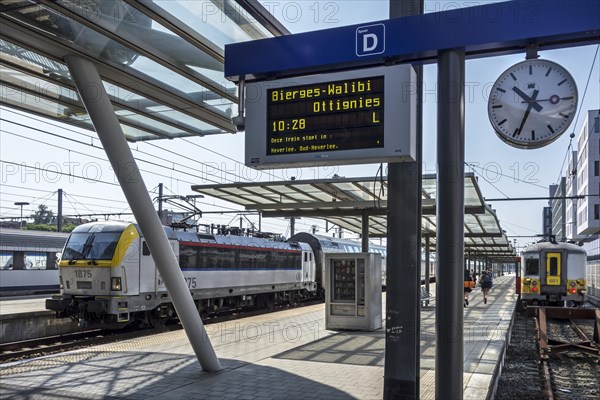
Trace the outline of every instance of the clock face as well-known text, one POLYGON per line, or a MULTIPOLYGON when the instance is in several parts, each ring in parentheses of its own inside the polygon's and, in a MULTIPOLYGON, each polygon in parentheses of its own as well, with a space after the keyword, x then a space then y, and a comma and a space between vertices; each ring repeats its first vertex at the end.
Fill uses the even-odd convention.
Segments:
POLYGON ((538 59, 531 59, 514 65, 501 74, 491 89, 488 105, 488 116, 498 136, 503 140, 514 147, 530 149, 542 147, 556 140, 567 129, 574 118, 578 99, 577 88, 575 82, 569 73, 559 65, 550 61, 538 59))

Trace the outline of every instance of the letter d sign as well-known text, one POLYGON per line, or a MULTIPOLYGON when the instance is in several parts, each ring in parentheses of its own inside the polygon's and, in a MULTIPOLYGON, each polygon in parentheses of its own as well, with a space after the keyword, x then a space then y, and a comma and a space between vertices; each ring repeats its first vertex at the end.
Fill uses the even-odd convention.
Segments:
POLYGON ((385 51, 385 26, 382 24, 371 25, 358 27, 356 31, 356 55, 360 57, 365 56, 380 54, 385 51))

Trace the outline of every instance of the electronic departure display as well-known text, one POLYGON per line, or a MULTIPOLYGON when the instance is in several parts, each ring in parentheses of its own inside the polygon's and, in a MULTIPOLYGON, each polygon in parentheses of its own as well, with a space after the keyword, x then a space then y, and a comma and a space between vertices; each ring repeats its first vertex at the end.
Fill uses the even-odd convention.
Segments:
POLYGON ((378 76, 272 89, 267 90, 267 155, 374 148, 384 147, 384 76, 378 76))
POLYGON ((415 77, 412 67, 404 65, 393 66, 252 83, 246 84, 246 165, 256 168, 352 164, 371 162, 415 160, 415 126, 416 122, 415 77))

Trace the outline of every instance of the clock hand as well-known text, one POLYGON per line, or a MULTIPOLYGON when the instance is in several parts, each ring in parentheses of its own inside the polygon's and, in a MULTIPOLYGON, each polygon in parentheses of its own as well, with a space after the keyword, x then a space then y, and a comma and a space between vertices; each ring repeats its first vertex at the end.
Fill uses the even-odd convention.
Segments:
MULTIPOLYGON (((524 92, 519 89, 519 88, 515 86, 511 89, 524 100, 528 103, 538 112, 539 112, 544 108, 536 102, 535 97, 531 97, 527 96, 524 92)), ((536 90, 533 92, 537 95, 540 91, 536 90)), ((530 111, 530 107, 528 110, 530 111)))
POLYGON ((535 100, 539 92, 538 90, 534 90, 534 91, 530 100, 533 102, 527 102, 529 103, 526 110, 522 120, 518 129, 513 135, 514 136, 519 135, 521 132, 530 112, 532 108, 534 108, 535 100))
MULTIPOLYGON (((549 97, 551 98, 545 99, 540 99, 534 100, 537 102, 548 101, 552 104, 556 104, 561 100, 569 100, 573 99, 573 96, 571 96, 561 97, 557 95, 553 95, 549 97)), ((530 101, 525 100, 520 103, 529 103, 532 101, 530 101)))

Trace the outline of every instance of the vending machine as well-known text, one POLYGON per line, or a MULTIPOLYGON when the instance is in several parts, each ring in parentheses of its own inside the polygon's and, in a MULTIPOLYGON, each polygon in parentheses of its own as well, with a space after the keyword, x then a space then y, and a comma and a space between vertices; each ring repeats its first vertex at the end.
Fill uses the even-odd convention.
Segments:
POLYGON ((382 327, 382 302, 381 291, 382 287, 381 274, 381 255, 374 253, 346 253, 342 254, 330 254, 325 257, 326 307, 326 329, 333 330, 354 330, 371 331, 382 327))

